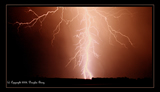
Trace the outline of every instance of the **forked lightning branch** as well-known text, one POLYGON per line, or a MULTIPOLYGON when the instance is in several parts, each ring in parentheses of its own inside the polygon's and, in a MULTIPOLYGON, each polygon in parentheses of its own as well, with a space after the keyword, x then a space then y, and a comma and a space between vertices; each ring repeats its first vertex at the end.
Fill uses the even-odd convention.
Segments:
MULTIPOLYGON (((124 15, 126 14, 130 15, 131 14, 128 10, 124 9, 117 11, 117 16, 115 16, 115 14, 108 12, 100 10, 99 7, 71 7, 77 11, 74 11, 75 15, 72 19, 65 19, 64 17, 66 13, 67 12, 63 12, 69 7, 56 7, 56 9, 52 11, 48 11, 45 13, 41 15, 39 15, 34 11, 31 9, 30 8, 28 12, 32 12, 36 17, 31 20, 32 21, 26 22, 16 22, 13 24, 18 24, 17 30, 20 31, 19 29, 22 25, 26 27, 34 27, 34 26, 38 21, 43 28, 43 22, 44 22, 46 17, 50 14, 54 14, 58 12, 59 11, 61 11, 60 16, 58 16, 60 19, 53 32, 53 38, 51 42, 51 45, 53 45, 53 41, 55 40, 56 35, 60 32, 62 27, 62 23, 65 23, 67 26, 70 22, 70 24, 77 18, 82 18, 80 22, 79 20, 79 25, 83 23, 84 25, 81 29, 77 29, 78 33, 78 34, 73 36, 78 39, 78 43, 77 41, 76 46, 75 51, 76 51, 75 55, 71 58, 70 57, 68 64, 67 62, 66 66, 73 61, 76 62, 74 67, 83 65, 82 72, 84 79, 92 79, 93 75, 94 76, 90 71, 91 71, 89 67, 88 66, 92 63, 91 58, 92 55, 96 57, 96 58, 100 58, 99 57, 98 53, 96 53, 95 48, 96 48, 95 44, 99 44, 95 38, 100 39, 100 37, 99 33, 103 30, 99 30, 98 25, 96 25, 97 19, 94 18, 96 17, 100 17, 105 21, 106 25, 105 25, 107 29, 102 31, 108 31, 109 35, 109 45, 110 43, 110 37, 113 37, 117 43, 118 43, 126 48, 128 47, 116 37, 118 36, 116 35, 120 35, 127 39, 129 43, 133 46, 133 44, 128 36, 116 30, 109 24, 108 20, 108 16, 110 16, 114 18, 119 18, 124 15)), ((105 8, 107 8, 106 6, 105 8)))

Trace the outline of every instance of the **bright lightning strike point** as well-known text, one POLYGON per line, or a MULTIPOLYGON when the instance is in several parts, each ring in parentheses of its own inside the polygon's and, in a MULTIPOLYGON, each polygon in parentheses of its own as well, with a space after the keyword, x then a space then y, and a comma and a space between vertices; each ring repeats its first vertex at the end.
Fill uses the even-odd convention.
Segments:
MULTIPOLYGON (((30 22, 16 22, 12 24, 18 24, 18 25, 17 29, 19 33, 19 28, 23 25, 25 25, 27 27, 32 27, 36 24, 35 23, 39 22, 42 27, 43 22, 48 15, 57 13, 57 11, 61 11, 60 18, 60 20, 55 28, 53 32, 52 44, 53 46, 53 41, 55 40, 55 36, 59 33, 61 29, 62 23, 65 23, 67 26, 70 22, 71 23, 77 18, 81 16, 82 16, 82 18, 79 24, 81 25, 83 23, 84 25, 85 26, 80 29, 74 30, 80 33, 76 35, 73 37, 77 37, 79 40, 76 45, 76 51, 75 55, 71 58, 66 66, 71 62, 74 60, 77 62, 75 66, 74 67, 78 66, 77 65, 81 66, 79 65, 83 64, 82 74, 83 74, 84 79, 92 79, 93 76, 90 70, 89 65, 92 63, 91 58, 92 53, 97 59, 99 56, 95 50, 95 44, 100 44, 96 41, 95 36, 99 38, 100 40, 99 34, 100 30, 98 30, 96 23, 98 20, 95 19, 95 17, 101 17, 105 21, 107 29, 106 31, 108 31, 110 36, 111 36, 115 39, 115 41, 126 48, 128 47, 125 44, 118 40, 117 36, 116 35, 118 34, 127 39, 129 43, 133 46, 133 44, 128 36, 125 35, 118 31, 117 31, 109 24, 107 15, 108 16, 112 16, 114 18, 120 18, 122 15, 127 14, 131 14, 126 10, 122 10, 117 12, 125 11, 128 13, 120 13, 119 16, 115 16, 114 14, 109 14, 111 13, 99 10, 98 11, 98 7, 71 7, 75 9, 76 9, 76 14, 73 18, 69 20, 64 18, 65 14, 65 12, 64 11, 68 8, 66 7, 58 7, 53 11, 49 11, 46 13, 41 15, 35 14, 37 13, 30 9, 29 8, 29 12, 32 12, 36 17, 37 18, 33 18, 30 22), (93 12, 95 13, 90 13, 93 12)), ((110 41, 110 37, 109 38, 109 43, 110 41)))

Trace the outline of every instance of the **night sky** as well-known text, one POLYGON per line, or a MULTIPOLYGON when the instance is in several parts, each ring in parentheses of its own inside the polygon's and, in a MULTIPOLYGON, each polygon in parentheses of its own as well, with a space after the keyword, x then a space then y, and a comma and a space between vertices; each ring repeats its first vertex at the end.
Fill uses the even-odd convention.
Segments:
MULTIPOLYGON (((51 43, 53 36, 53 31, 60 20, 61 9, 54 14, 49 14, 44 21, 41 28, 39 21, 31 28, 25 28, 25 26, 21 26, 18 31, 17 29, 18 25, 16 24, 14 25, 10 23, 19 22, 29 22, 36 17, 33 13, 27 12, 29 7, 11 7, 7 7, 7 78, 22 77, 33 77, 37 76, 41 77, 54 78, 56 77, 61 78, 83 78, 83 75, 81 73, 82 66, 78 66, 74 68, 75 61, 70 63, 67 67, 65 67, 71 57, 73 57, 76 52, 74 44, 79 40, 74 37, 78 32, 74 30, 81 29, 83 25, 80 25, 81 17, 76 18, 73 22, 68 25, 62 22, 61 30, 59 34, 57 34, 52 47, 51 43)), ((99 27, 100 39, 96 38, 100 45, 95 45, 95 50, 100 56, 98 59, 93 56, 89 65, 90 66, 90 70, 94 77, 103 77, 108 78, 112 77, 114 78, 118 77, 141 78, 147 77, 152 78, 152 7, 99 7, 99 9, 108 12, 117 16, 123 13, 123 15, 119 18, 115 18, 112 16, 108 16, 108 23, 116 30, 128 36, 132 42, 133 46, 130 45, 127 39, 117 34, 119 40, 124 43, 125 43, 128 49, 117 43, 113 37, 111 37, 111 42, 113 45, 109 45, 109 36, 104 19, 100 17, 96 17, 97 26, 99 27), (123 11, 125 9, 130 12, 123 11)), ((57 7, 30 7, 34 11, 40 16, 48 11, 55 10, 57 7)), ((73 7, 69 7, 64 13, 64 17, 70 19, 76 15, 76 12, 73 7)))

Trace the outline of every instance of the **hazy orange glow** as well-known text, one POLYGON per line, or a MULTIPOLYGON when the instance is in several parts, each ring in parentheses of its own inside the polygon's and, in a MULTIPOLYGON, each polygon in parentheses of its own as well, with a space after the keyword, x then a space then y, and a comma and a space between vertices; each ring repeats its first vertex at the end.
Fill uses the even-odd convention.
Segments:
POLYGON ((72 77, 90 79, 93 77, 132 77, 136 78, 143 77, 152 77, 152 7, 28 7, 8 7, 8 20, 12 25, 16 25, 17 35, 22 36, 17 39, 25 39, 20 41, 22 48, 29 50, 25 52, 29 57, 28 61, 32 66, 31 71, 33 68, 33 73, 30 74, 31 76, 40 75, 48 77, 63 77, 67 78, 72 77), (15 15, 11 12, 12 8, 14 10, 25 11, 25 14, 19 13, 15 15), (17 15, 21 17, 16 19, 13 17, 17 15))

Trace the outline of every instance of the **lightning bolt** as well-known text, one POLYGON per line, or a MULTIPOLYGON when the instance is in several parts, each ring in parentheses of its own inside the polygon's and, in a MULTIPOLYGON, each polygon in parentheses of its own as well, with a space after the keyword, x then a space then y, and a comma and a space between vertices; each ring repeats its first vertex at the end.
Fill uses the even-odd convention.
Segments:
POLYGON ((115 18, 120 18, 122 15, 127 14, 132 15, 128 10, 124 9, 121 10, 115 13, 111 13, 110 11, 106 12, 104 11, 98 10, 98 7, 71 7, 75 9, 76 9, 76 14, 73 18, 69 20, 64 18, 65 13, 63 12, 68 8, 66 7, 55 7, 57 8, 53 11, 49 11, 46 13, 39 16, 38 14, 31 9, 30 8, 28 12, 32 12, 36 17, 37 18, 33 18, 30 22, 16 22, 13 24, 18 24, 18 25, 17 29, 19 33, 19 28, 23 25, 25 25, 25 27, 29 27, 30 28, 34 26, 35 24, 35 23, 39 22, 41 27, 46 17, 50 14, 54 14, 55 13, 61 9, 60 19, 61 19, 58 23, 56 27, 53 31, 53 37, 51 43, 52 47, 53 45, 53 41, 55 40, 55 36, 60 32, 62 23, 64 22, 67 26, 70 22, 71 23, 77 18, 80 16, 84 16, 83 17, 80 22, 80 26, 83 22, 84 26, 84 27, 75 31, 79 32, 80 33, 74 36, 80 40, 74 45, 76 45, 76 49, 75 47, 76 52, 75 54, 69 61, 66 65, 66 66, 73 61, 75 61, 76 62, 74 66, 74 69, 77 65, 79 66, 83 64, 82 75, 83 73, 84 79, 92 79, 93 76, 91 72, 90 71, 89 66, 92 61, 91 62, 91 57, 92 53, 96 58, 99 58, 99 55, 96 53, 95 48, 95 44, 99 44, 95 38, 96 37, 102 41, 99 36, 99 32, 100 32, 98 29, 95 21, 99 21, 94 18, 96 17, 100 17, 104 19, 106 24, 107 30, 105 30, 109 32, 109 44, 111 44, 111 40, 110 38, 111 36, 114 37, 115 41, 126 48, 128 47, 125 44, 118 40, 117 36, 118 34, 127 39, 129 43, 133 46, 133 44, 128 36, 127 36, 116 30, 109 24, 108 20, 108 16, 111 16, 115 18), (122 13, 122 11, 127 11, 124 13, 122 13), (119 14, 118 16, 114 16, 117 14, 119 14), (92 13, 93 11, 94 13, 94 14, 92 13))

